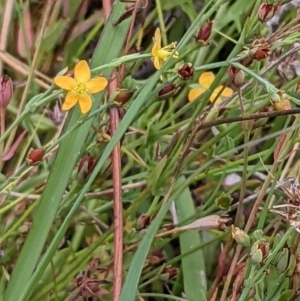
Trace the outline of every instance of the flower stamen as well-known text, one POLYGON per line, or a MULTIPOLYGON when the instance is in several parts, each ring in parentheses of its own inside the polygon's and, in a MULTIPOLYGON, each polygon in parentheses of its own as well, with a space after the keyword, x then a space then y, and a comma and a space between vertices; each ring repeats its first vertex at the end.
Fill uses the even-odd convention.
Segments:
POLYGON ((88 93, 88 90, 85 84, 81 83, 77 83, 75 87, 72 90, 77 93, 79 94, 83 94, 88 93))

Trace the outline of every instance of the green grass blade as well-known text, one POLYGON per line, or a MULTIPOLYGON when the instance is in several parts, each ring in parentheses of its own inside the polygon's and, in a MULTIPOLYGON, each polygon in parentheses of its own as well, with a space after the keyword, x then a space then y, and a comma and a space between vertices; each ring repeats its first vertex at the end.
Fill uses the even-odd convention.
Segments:
MULTIPOLYGON (((187 300, 193 301, 206 300, 205 293, 206 295, 206 277, 204 259, 202 249, 198 249, 198 250, 182 258, 182 268, 184 283, 184 290, 187 300)), ((175 203, 179 224, 195 216, 195 211, 194 202, 188 188, 185 188, 176 200, 175 203)), ((187 253, 194 249, 197 249, 201 245, 200 234, 196 231, 190 230, 184 232, 179 235, 181 254, 187 253)), ((178 182, 184 185, 187 180, 183 177, 179 177, 178 182)))
POLYGON ((163 205, 157 215, 149 227, 131 263, 121 294, 119 301, 131 301, 135 300, 135 293, 144 264, 146 258, 153 240, 158 230, 161 223, 171 204, 172 200, 171 197, 164 206, 163 205))

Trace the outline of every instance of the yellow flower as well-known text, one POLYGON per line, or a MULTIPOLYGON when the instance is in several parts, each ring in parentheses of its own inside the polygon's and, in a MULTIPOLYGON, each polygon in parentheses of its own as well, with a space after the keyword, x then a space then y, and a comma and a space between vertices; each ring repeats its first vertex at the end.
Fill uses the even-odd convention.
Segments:
MULTIPOLYGON (((213 82, 215 77, 213 73, 211 72, 205 72, 200 75, 199 80, 200 88, 194 88, 189 92, 188 96, 188 100, 191 101, 195 100, 195 99, 209 89, 209 88, 213 82)), ((220 96, 225 97, 229 97, 233 94, 233 90, 229 88, 225 87, 218 98, 217 99, 216 98, 219 92, 223 89, 223 85, 219 85, 213 92, 210 97, 210 101, 213 102, 215 99, 215 104, 219 104, 223 101, 222 100, 220 96)))
MULTIPOLYGON (((158 27, 155 32, 154 39, 154 44, 151 51, 152 55, 152 60, 156 69, 160 69, 165 61, 171 56, 173 50, 175 49, 177 43, 173 43, 169 45, 162 48, 161 45, 161 35, 160 30, 158 27)), ((172 55, 173 58, 178 58, 179 55, 177 51, 172 55)))
POLYGON ((92 101, 91 94, 97 93, 105 89, 108 83, 107 79, 103 77, 99 77, 91 79, 91 72, 89 67, 86 61, 82 60, 77 63, 74 69, 74 78, 67 76, 58 76, 54 78, 54 81, 57 86, 68 91, 64 102, 62 108, 64 110, 70 110, 78 101, 82 114, 86 113, 91 109, 92 101))

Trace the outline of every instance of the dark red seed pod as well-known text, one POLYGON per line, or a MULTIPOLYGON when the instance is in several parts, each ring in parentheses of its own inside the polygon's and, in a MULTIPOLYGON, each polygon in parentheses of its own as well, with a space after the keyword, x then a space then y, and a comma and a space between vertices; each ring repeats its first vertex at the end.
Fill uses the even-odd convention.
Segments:
POLYGON ((207 41, 209 38, 211 34, 213 23, 213 21, 207 21, 207 22, 204 26, 200 28, 196 37, 196 41, 201 43, 205 45, 207 45, 207 41))
POLYGON ((179 66, 178 72, 178 76, 183 80, 187 80, 192 77, 194 73, 194 69, 191 63, 187 63, 183 64, 180 68, 179 66))
POLYGON ((158 96, 158 98, 164 100, 169 98, 175 95, 178 90, 178 85, 169 83, 171 84, 168 84, 163 88, 159 91, 158 96))
POLYGON ((118 91, 116 91, 116 97, 114 98, 114 102, 124 105, 125 104, 130 100, 134 92, 135 91, 130 91, 126 89, 118 89, 118 91))
POLYGON ((258 18, 261 22, 265 22, 269 20, 274 17, 277 13, 280 7, 280 5, 276 4, 262 3, 264 4, 261 4, 258 10, 258 18))
POLYGON ((34 163, 42 161, 43 158, 45 154, 45 150, 41 148, 37 149, 31 150, 27 156, 26 161, 30 164, 34 164, 34 163))

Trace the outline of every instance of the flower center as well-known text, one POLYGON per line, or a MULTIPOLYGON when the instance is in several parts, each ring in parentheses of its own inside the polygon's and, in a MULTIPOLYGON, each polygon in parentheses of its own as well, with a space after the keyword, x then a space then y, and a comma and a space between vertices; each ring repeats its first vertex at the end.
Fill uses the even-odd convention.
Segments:
POLYGON ((79 94, 84 94, 88 93, 88 90, 85 84, 83 83, 78 82, 73 89, 73 91, 79 94))
MULTIPOLYGON (((170 56, 172 52, 175 48, 176 47, 176 43, 172 43, 172 44, 166 46, 162 48, 157 51, 157 55, 160 59, 165 60, 170 56)), ((176 50, 172 57, 174 58, 178 58, 179 54, 176 50)))

